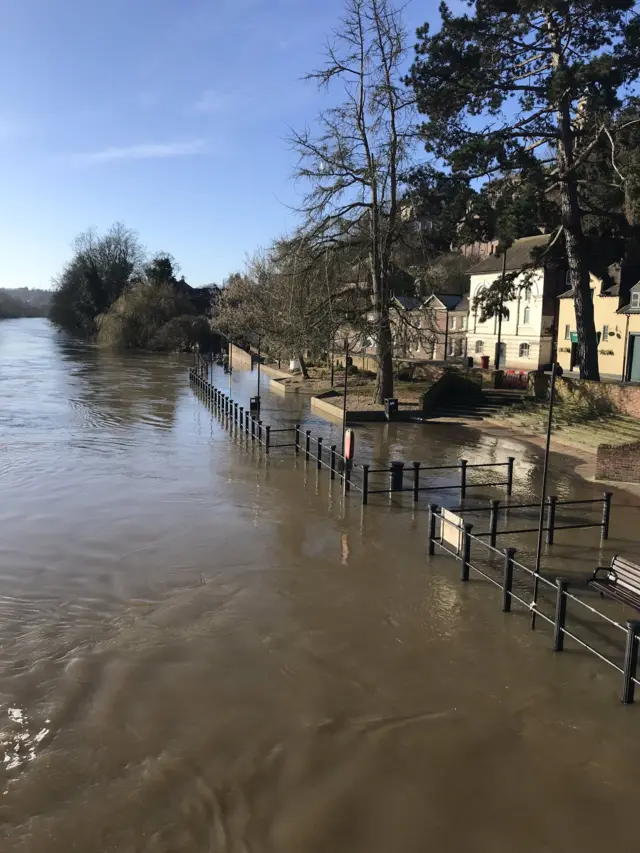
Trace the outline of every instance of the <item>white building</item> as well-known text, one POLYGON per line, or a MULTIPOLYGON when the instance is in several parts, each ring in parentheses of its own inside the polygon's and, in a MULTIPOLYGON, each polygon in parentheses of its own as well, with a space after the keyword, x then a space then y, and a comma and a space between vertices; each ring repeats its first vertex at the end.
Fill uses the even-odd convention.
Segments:
MULTIPOLYGON (((515 288, 529 280, 530 287, 519 289, 517 298, 504 303, 509 316, 503 316, 500 331, 498 315, 481 322, 476 301, 481 292, 502 276, 503 257, 492 254, 470 269, 470 305, 467 340, 467 355, 473 358, 474 365, 481 365, 482 356, 488 356, 490 367, 494 366, 496 347, 500 332, 500 367, 521 370, 535 370, 551 363, 555 356, 555 343, 557 339, 558 297, 566 288, 564 270, 548 265, 531 270, 528 276, 518 275, 515 288)), ((532 250, 542 248, 549 242, 549 234, 519 239, 507 250, 506 271, 510 273, 521 269, 532 262, 532 250)))

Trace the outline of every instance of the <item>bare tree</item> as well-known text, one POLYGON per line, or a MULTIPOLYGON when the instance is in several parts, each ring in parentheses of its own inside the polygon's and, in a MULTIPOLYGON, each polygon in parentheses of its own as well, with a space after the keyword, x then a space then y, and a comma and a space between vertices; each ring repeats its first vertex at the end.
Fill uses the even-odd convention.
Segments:
POLYGON ((389 0, 345 0, 345 12, 340 25, 327 45, 325 67, 307 76, 324 88, 342 83, 345 100, 319 114, 317 133, 309 129, 293 133, 291 141, 300 158, 295 176, 311 184, 301 208, 305 220, 304 229, 313 246, 358 246, 365 264, 370 300, 367 310, 377 351, 378 369, 377 397, 381 401, 393 395, 393 346, 390 316, 390 275, 392 252, 401 224, 398 206, 401 175, 407 162, 412 126, 413 103, 402 81, 401 71, 406 52, 406 35, 400 13, 389 0))

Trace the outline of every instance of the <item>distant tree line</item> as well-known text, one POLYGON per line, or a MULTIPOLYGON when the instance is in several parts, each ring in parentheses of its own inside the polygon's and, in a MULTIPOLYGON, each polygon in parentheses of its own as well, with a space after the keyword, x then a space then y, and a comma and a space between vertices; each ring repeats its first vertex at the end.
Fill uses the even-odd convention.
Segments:
POLYGON ((73 255, 55 281, 50 316, 55 323, 74 334, 114 348, 182 351, 197 347, 207 352, 218 345, 209 320, 202 312, 202 296, 182 279, 176 279, 177 264, 170 254, 161 253, 149 258, 135 233, 118 222, 102 235, 90 230, 77 237, 73 244, 73 255))
POLYGON ((0 289, 0 319, 7 319, 25 317, 41 317, 48 316, 50 306, 51 292, 41 289, 19 288, 0 289))

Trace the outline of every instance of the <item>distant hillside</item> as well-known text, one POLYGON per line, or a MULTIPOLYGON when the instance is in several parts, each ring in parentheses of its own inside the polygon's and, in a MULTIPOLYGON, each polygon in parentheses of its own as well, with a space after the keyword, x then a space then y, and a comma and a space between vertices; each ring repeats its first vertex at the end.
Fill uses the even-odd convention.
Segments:
POLYGON ((0 289, 0 319, 27 317, 48 316, 51 299, 51 292, 46 290, 23 288, 15 288, 13 289, 0 289))

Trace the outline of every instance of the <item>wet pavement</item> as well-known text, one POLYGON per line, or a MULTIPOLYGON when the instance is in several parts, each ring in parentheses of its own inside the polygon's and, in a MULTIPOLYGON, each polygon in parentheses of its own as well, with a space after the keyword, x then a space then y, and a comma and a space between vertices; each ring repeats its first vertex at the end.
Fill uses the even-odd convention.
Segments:
MULTIPOLYGON (((426 561, 426 500, 412 510, 409 496, 378 496, 363 510, 357 494, 343 502, 338 484, 284 450, 265 461, 233 439, 190 390, 183 358, 111 354, 73 342, 42 320, 0 322, 0 849, 10 851, 148 851, 154 853, 241 851, 408 853, 412 851, 590 851, 634 842, 633 813, 640 746, 638 707, 621 707, 618 675, 578 647, 553 655, 548 630, 530 631, 528 613, 501 614, 499 596, 486 582, 459 583, 459 564, 444 555, 426 561)), ((369 425, 357 429, 358 460, 391 458, 439 463, 500 461, 516 455, 515 496, 532 495, 540 482, 541 451, 520 440, 451 425, 369 425)), ((598 530, 563 531, 542 561, 548 575, 567 574, 578 584, 615 552, 639 558, 637 498, 615 489, 611 539, 601 547, 598 530)), ((271 394, 264 378, 262 418, 284 427, 297 422, 337 444, 341 429, 310 414, 308 397, 271 394)), ((603 489, 576 476, 574 460, 554 454, 549 489, 562 497, 598 497, 603 489)), ((256 391, 256 375, 238 372, 231 378, 233 397, 245 403, 256 391)), ((531 563, 536 535, 511 539, 524 562, 531 563)), ((433 501, 456 503, 444 477, 434 482, 433 501)), ((473 492, 480 504, 504 491, 487 486, 473 492)), ((608 604, 606 611, 622 621, 631 614, 608 604)), ((216 382, 223 388, 230 378, 216 370, 216 382)))

